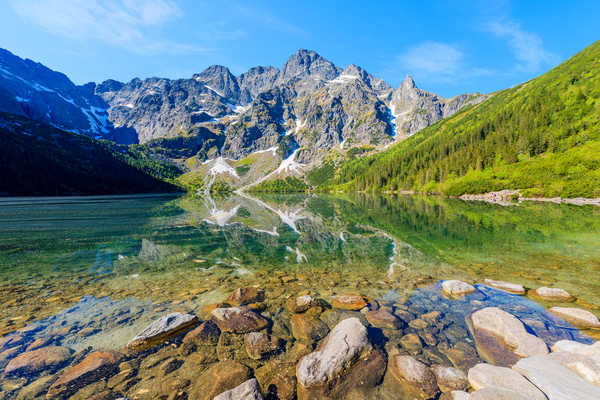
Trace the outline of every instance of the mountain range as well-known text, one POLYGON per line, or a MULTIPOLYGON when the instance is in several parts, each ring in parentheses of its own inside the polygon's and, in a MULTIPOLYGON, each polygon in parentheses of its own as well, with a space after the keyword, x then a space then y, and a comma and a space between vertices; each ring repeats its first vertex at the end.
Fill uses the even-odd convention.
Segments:
POLYGON ((342 69, 313 51, 300 49, 280 68, 256 66, 236 77, 225 66, 213 65, 187 79, 148 78, 143 80, 137 78, 125 83, 113 80, 76 86, 65 75, 30 60, 24 60, 6 50, 0 50, 0 111, 16 114, 68 131, 127 144, 135 143, 152 145, 155 140, 197 137, 196 147, 202 160, 219 156, 238 160, 254 152, 280 145, 284 157, 299 148, 296 158, 298 162, 309 163, 321 158, 335 146, 351 147, 361 145, 376 146, 389 144, 399 137, 405 137, 455 112, 465 105, 481 101, 485 95, 463 95, 448 99, 418 89, 410 76, 396 89, 354 64, 342 69))

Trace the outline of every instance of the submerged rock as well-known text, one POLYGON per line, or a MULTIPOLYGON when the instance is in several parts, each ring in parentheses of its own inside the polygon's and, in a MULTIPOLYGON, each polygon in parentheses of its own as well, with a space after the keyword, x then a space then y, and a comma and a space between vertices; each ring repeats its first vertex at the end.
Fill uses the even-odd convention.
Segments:
POLYGON ((301 295, 303 296, 293 297, 289 298, 286 302, 286 306, 289 311, 293 313, 301 313, 306 311, 313 305, 314 299, 309 295, 301 295))
POLYGON ((228 360, 214 364, 199 376, 193 383, 190 393, 190 398, 200 400, 212 400, 216 396, 237 387, 251 378, 251 372, 249 368, 233 360, 228 360))
POLYGON ((377 384, 381 378, 385 369, 385 359, 379 351, 374 349, 369 339, 366 328, 358 318, 349 318, 338 323, 316 350, 301 359, 296 368, 296 373, 298 380, 298 395, 300 399, 313 398, 343 398, 346 391, 360 387, 371 387, 377 384))
POLYGON ((476 311, 466 317, 467 324, 474 338, 478 352, 483 359, 495 365, 510 366, 515 363, 518 359, 535 355, 548 353, 548 348, 543 340, 527 332, 522 322, 514 316, 496 307, 488 307, 476 311))
POLYGON ((220 330, 214 322, 209 320, 204 322, 197 327, 187 333, 184 337, 182 341, 184 346, 189 345, 216 345, 218 341, 220 333, 220 330))
POLYGON ((255 376, 266 398, 284 400, 292 400, 296 399, 296 391, 297 383, 295 362, 290 362, 284 361, 274 360, 267 363, 254 371, 255 376))
POLYGON ((468 380, 471 386, 476 390, 491 387, 499 388, 513 391, 520 394, 530 400, 546 400, 545 395, 530 382, 518 373, 509 368, 495 366, 488 364, 481 363, 472 368, 468 372, 468 380))
POLYGON ((484 284, 488 286, 508 292, 513 294, 517 294, 521 295, 525 294, 525 289, 522 285, 503 281, 488 279, 484 279, 484 284))
POLYGON ((112 351, 102 352, 98 351, 90 354, 86 357, 78 364, 66 370, 50 388, 48 392, 48 396, 59 396, 63 397, 68 396, 86 385, 96 382, 97 380, 107 378, 117 372, 118 368, 118 364, 122 356, 120 353, 112 351))
POLYGON ((374 311, 369 311, 365 313, 366 318, 371 325, 378 328, 396 329, 400 329, 404 326, 404 322, 390 312, 382 308, 374 311))
POLYGON ((442 289, 445 294, 451 297, 456 298, 461 297, 465 295, 476 291, 475 287, 467 283, 463 282, 459 280, 447 280, 442 282, 442 289))
POLYGON ((127 349, 139 351, 153 346, 163 342, 167 339, 182 333, 197 323, 197 317, 189 314, 173 313, 164 316, 158 319, 153 322, 131 340, 127 345, 127 349))
POLYGON ((230 304, 234 306, 240 306, 252 303, 260 302, 264 300, 264 290, 259 288, 255 286, 248 286, 250 287, 238 288, 227 298, 226 303, 230 304))
POLYGON ((519 360, 512 368, 525 377, 546 394, 549 400, 569 400, 573 399, 586 400, 600 399, 600 387, 593 385, 548 356, 535 356, 519 360))
POLYGON ((388 367, 396 381, 399 383, 401 392, 414 398, 421 399, 433 399, 439 392, 434 373, 424 364, 410 356, 399 355, 395 355, 390 358, 388 367))
POLYGON ((548 310, 554 314, 568 322, 579 328, 586 329, 600 329, 600 322, 598 318, 592 313, 586 310, 581 309, 577 308, 563 307, 553 307, 548 310))
POLYGON ((306 314, 294 314, 291 318, 292 335, 298 340, 318 341, 327 335, 329 331, 329 327, 322 321, 318 318, 314 316, 306 314))
POLYGON ((69 361, 71 357, 72 351, 68 348, 60 346, 49 346, 20 354, 11 360, 6 366, 4 371, 6 375, 34 375, 46 370, 54 371, 58 369, 69 361))
POLYGON ((232 389, 222 393, 216 396, 213 400, 263 400, 256 378, 255 380, 254 378, 247 381, 232 389))
POLYGON ((217 308, 211 312, 213 322, 218 326, 220 330, 226 332, 245 333, 264 329, 268 324, 268 320, 257 313, 243 307, 229 307, 227 308, 217 308))
POLYGON ((430 368, 435 375, 437 384, 439 388, 442 392, 446 392, 466 390, 468 387, 468 382, 467 377, 465 373, 459 369, 440 365, 435 365, 430 368))
POLYGON ((562 289, 558 288, 541 287, 534 290, 533 293, 536 296, 544 300, 555 301, 568 301, 572 299, 572 296, 566 291, 562 289))
POLYGON ((278 352, 282 347, 284 343, 282 339, 276 336, 269 335, 259 332, 252 332, 244 335, 244 341, 246 350, 249 357, 255 360, 259 360, 271 354, 278 352))
POLYGON ((339 295, 334 298, 331 305, 335 308, 354 311, 359 310, 367 306, 367 302, 364 297, 357 295, 351 295, 348 294, 344 295, 339 295))

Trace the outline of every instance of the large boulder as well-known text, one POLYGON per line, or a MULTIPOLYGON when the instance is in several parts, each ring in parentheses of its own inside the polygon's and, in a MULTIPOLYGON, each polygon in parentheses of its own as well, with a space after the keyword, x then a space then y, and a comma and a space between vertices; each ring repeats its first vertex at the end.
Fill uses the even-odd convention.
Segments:
POLYGON ((545 393, 549 400, 567 400, 576 399, 585 400, 600 399, 600 387, 594 385, 585 380, 575 373, 562 365, 548 356, 541 355, 522 359, 517 362, 512 368, 525 377, 542 391, 545 393))
POLYGON ((505 291, 513 294, 517 294, 521 295, 525 294, 525 289, 523 285, 502 281, 489 279, 485 279, 484 284, 491 287, 505 291))
POLYGON ((318 398, 343 398, 346 391, 361 387, 371 387, 376 385, 380 380, 385 369, 385 359, 379 350, 374 349, 369 339, 366 328, 358 318, 352 317, 339 322, 315 351, 302 358, 295 369, 298 381, 298 395, 299 399, 318 398))
POLYGON ((600 329, 600 322, 597 316, 589 311, 577 308, 565 307, 552 307, 548 310, 554 314, 577 327, 583 329, 600 329))
POLYGON ((255 380, 254 378, 247 381, 232 389, 222 393, 216 396, 213 400, 263 400, 256 378, 255 380))
POLYGON ((472 368, 468 372, 468 380, 471 386, 476 390, 492 387, 510 390, 519 393, 529 400, 547 400, 544 394, 520 374, 509 368, 495 366, 488 364, 481 363, 472 368))
POLYGON ((496 307, 488 307, 476 311, 466 317, 467 324, 475 341, 478 352, 482 359, 495 365, 510 366, 521 358, 539 354, 548 354, 548 347, 543 340, 527 332, 522 322, 514 316, 496 307))
POLYGON ((172 337, 182 333, 189 329, 196 324, 198 320, 196 316, 188 314, 176 313, 172 313, 164 316, 154 321, 132 339, 127 345, 128 350, 140 351, 159 344, 172 337))
POLYGON ((442 282, 442 289, 443 293, 452 298, 457 298, 461 297, 465 295, 476 291, 475 287, 469 284, 459 280, 446 280, 442 282))
POLYGON ((60 346, 48 346, 34 350, 22 353, 11 360, 6 366, 4 371, 7 376, 12 375, 22 376, 29 375, 35 375, 44 371, 54 371, 65 365, 71 359, 72 351, 68 348, 60 346))
POLYGON ((530 398, 523 395, 515 391, 509 389, 497 387, 488 387, 472 392, 468 400, 531 400, 530 398))
POLYGON ((48 392, 48 396, 63 397, 69 396, 85 386, 95 382, 101 379, 107 378, 114 374, 118 371, 118 364, 122 357, 120 353, 112 351, 101 352, 97 351, 91 353, 87 356, 79 363, 69 368, 53 383, 48 392))
POLYGON ((410 398, 419 399, 433 399, 439 392, 434 373, 424 364, 410 356, 400 355, 397 354, 390 357, 388 368, 399 387, 399 391, 410 398))
POLYGON ((470 400, 472 396, 468 393, 464 391, 452 391, 450 392, 446 392, 441 395, 439 399, 440 400, 470 400))
POLYGON ((212 311, 211 314, 213 322, 218 326, 220 330, 225 332, 244 333, 262 330, 268 325, 268 320, 257 313, 244 307, 230 307, 226 308, 217 308, 212 311))

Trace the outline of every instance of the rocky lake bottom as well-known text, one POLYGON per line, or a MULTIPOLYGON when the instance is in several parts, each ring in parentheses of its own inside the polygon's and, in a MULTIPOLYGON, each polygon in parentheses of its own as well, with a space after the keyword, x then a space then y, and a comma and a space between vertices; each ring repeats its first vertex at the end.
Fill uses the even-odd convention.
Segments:
POLYGON ((253 197, 238 195, 220 199, 166 196, 128 196, 0 200, 0 398, 147 399, 401 399, 600 398, 600 325, 600 207, 544 204, 498 205, 414 196, 311 196, 297 195, 253 197))

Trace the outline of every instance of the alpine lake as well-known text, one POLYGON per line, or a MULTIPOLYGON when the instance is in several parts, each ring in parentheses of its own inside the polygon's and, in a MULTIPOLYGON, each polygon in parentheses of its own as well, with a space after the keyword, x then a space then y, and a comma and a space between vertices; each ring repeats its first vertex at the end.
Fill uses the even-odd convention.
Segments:
MULTIPOLYGON (((34 360, 0 374, 0 398, 147 399, 209 399, 255 376, 266 399, 292 399, 297 397, 296 366, 301 358, 315 350, 339 321, 356 316, 367 328, 371 342, 385 356, 408 353, 428 366, 439 364, 466 370, 482 360, 464 318, 475 309, 493 305, 513 313, 549 345, 562 338, 588 343, 600 339, 600 330, 579 330, 547 311, 550 306, 582 307, 600 317, 600 207, 526 202, 507 206, 437 197, 354 195, 234 195, 220 199, 170 195, 34 198, 0 198, 0 372, 20 354, 38 349, 61 349, 45 360, 34 360), (270 335, 266 350, 250 351, 244 332, 209 329, 196 346, 183 338, 217 308, 240 306, 268 321, 259 331, 270 335), (154 320, 172 313, 192 314, 199 320, 176 334, 133 352, 128 343, 154 320), (57 390, 56 380, 95 351, 119 356, 57 390), (441 280, 457 279, 473 284, 477 290, 457 300, 442 294, 441 280), (542 286, 563 288, 574 297, 568 302, 545 302, 531 295, 531 290, 542 286), (481 284, 485 278, 522 284, 529 292, 516 296, 481 284), (382 326, 366 318, 366 310, 384 308, 399 320, 382 326), (363 310, 335 306, 338 295, 353 295, 366 303, 363 310), (294 310, 297 297, 311 300, 307 310, 294 310)), ((403 399, 390 374, 377 376, 370 386, 367 366, 362 373, 340 383, 334 398, 403 399)))

